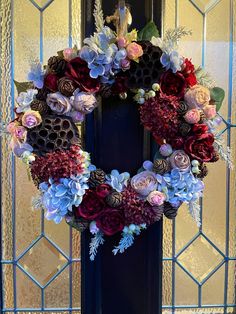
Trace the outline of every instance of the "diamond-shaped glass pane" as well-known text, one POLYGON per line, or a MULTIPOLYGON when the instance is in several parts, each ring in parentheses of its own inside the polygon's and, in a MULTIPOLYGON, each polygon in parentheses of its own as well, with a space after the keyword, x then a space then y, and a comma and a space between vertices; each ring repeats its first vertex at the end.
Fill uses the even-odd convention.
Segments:
POLYGON ((204 13, 213 5, 219 0, 192 0, 193 3, 204 13))
POLYGON ((33 0, 33 2, 37 4, 40 8, 42 8, 50 2, 52 1, 50 0, 33 0))
POLYGON ((178 258, 178 260, 186 269, 188 271, 200 282, 204 280, 210 272, 214 270, 219 264, 223 260, 223 256, 203 237, 199 236, 187 249, 183 251, 178 258))
POLYGON ((51 278, 59 271, 67 261, 65 257, 47 240, 47 239, 43 238, 38 242, 21 258, 19 262, 23 268, 35 278, 42 286, 46 285, 51 278))

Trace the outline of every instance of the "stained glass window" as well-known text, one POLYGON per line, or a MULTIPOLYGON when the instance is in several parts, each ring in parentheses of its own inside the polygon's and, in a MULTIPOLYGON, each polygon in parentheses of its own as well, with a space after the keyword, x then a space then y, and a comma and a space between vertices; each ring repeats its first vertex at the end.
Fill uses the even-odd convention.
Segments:
MULTIPOLYGON (((175 222, 164 221, 164 228, 163 288, 163 314, 178 313, 236 313, 236 297, 235 293, 236 279, 236 241, 235 172, 226 168, 224 162, 219 162, 217 167, 209 166, 209 174, 205 181, 206 183, 205 195, 201 205, 201 215, 202 225, 200 229, 197 228, 187 212, 187 208, 182 207, 175 222)), ((236 79, 236 38, 235 34, 236 12, 236 0, 164 0, 163 5, 163 31, 178 25, 185 26, 193 31, 193 35, 185 38, 181 44, 181 50, 186 57, 192 57, 193 63, 201 65, 215 77, 217 84, 226 90, 226 100, 221 110, 221 114, 224 120, 221 131, 224 135, 224 139, 231 147, 233 157, 235 161, 236 145, 235 113, 236 79)))

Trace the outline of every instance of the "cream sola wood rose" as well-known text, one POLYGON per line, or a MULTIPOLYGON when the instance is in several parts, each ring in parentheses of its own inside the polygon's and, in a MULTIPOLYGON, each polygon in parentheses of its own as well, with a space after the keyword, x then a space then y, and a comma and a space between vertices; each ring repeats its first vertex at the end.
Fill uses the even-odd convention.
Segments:
POLYGON ((79 51, 76 47, 65 49, 49 59, 45 68, 40 64, 32 65, 29 75, 30 82, 16 83, 18 94, 14 120, 9 123, 6 131, 11 137, 11 147, 16 156, 26 163, 29 168, 33 181, 40 191, 33 206, 44 209, 46 219, 59 223, 64 219, 71 226, 82 231, 88 226, 93 236, 90 246, 90 256, 92 261, 95 257, 98 246, 104 242, 106 236, 121 234, 121 240, 113 250, 113 254, 122 253, 133 243, 135 237, 144 229, 162 219, 163 214, 170 219, 174 219, 182 203, 188 204, 190 213, 199 227, 200 223, 199 199, 203 194, 204 186, 203 179, 207 174, 207 163, 218 161, 219 155, 231 165, 229 149, 225 148, 217 131, 221 119, 218 113, 224 98, 224 91, 215 85, 207 73, 193 65, 191 58, 187 58, 178 52, 178 41, 185 35, 191 34, 182 27, 169 31, 160 39, 156 26, 151 22, 141 31, 122 32, 116 33, 109 27, 104 25, 101 6, 96 6, 95 15, 97 30, 92 36, 84 40, 84 45, 79 51), (98 99, 103 97, 113 100, 116 96, 124 99, 128 97, 138 103, 141 123, 147 131, 151 133, 157 145, 157 152, 152 161, 146 160, 135 175, 114 169, 109 174, 91 164, 90 155, 82 149, 78 129, 87 114, 91 114, 99 105, 98 99))

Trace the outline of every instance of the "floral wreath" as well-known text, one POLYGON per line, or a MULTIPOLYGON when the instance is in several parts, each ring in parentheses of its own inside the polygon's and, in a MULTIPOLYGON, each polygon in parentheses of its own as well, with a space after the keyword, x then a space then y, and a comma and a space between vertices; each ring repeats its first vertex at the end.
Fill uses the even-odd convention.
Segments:
POLYGON ((18 93, 16 100, 15 119, 9 123, 6 130, 11 136, 11 147, 15 155, 28 165, 32 179, 39 189, 39 195, 33 199, 33 208, 44 208, 46 219, 59 223, 65 218, 68 224, 81 231, 88 228, 93 235, 90 246, 90 259, 94 260, 99 245, 104 243, 104 236, 112 236, 117 233, 121 233, 121 240, 113 250, 114 254, 121 253, 133 243, 135 235, 139 235, 141 231, 162 218, 163 214, 170 219, 174 219, 182 203, 187 203, 191 214, 200 226, 200 213, 199 199, 202 195, 204 187, 203 178, 208 174, 207 163, 218 161, 219 155, 231 166, 230 153, 217 132, 217 128, 222 120, 218 112, 223 101, 225 93, 221 88, 217 87, 206 72, 201 67, 195 68, 190 59, 184 57, 177 52, 177 45, 180 38, 191 33, 182 27, 167 31, 164 37, 160 38, 155 24, 150 21, 140 33, 135 30, 128 32, 127 28, 131 21, 131 15, 128 7, 118 7, 114 15, 107 18, 107 22, 115 22, 116 32, 104 24, 103 13, 99 1, 96 1, 94 13, 97 31, 91 37, 84 40, 84 45, 80 51, 75 47, 65 49, 49 59, 47 66, 43 68, 40 64, 33 64, 28 76, 29 82, 15 82, 18 93), (134 100, 138 103, 141 123, 152 135, 158 146, 158 151, 153 161, 145 161, 135 176, 131 177, 128 172, 123 173, 113 170, 108 174, 90 163, 90 154, 83 150, 80 141, 78 126, 99 104, 99 98, 117 97, 124 99, 132 92, 134 100), (119 18, 121 13, 125 15, 123 21, 119 18))

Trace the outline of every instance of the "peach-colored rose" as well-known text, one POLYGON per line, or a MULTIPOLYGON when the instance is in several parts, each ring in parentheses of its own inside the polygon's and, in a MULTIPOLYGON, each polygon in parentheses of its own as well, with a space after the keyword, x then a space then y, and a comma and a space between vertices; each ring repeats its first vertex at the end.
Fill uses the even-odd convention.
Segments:
POLYGON ((204 113, 207 119, 213 119, 216 115, 217 114, 216 110, 216 106, 214 105, 208 105, 204 107, 203 110, 204 113))
POLYGON ((15 128, 18 126, 20 126, 20 123, 15 120, 13 121, 11 121, 7 126, 7 131, 12 134, 14 134, 15 128))
POLYGON ((187 91, 184 98, 188 105, 190 109, 196 108, 200 108, 201 109, 208 105, 209 105, 210 97, 210 93, 209 89, 201 85, 195 85, 187 91))
POLYGON ((42 123, 42 119, 40 113, 37 111, 31 110, 27 110, 29 111, 25 112, 22 118, 22 125, 30 129, 35 127, 41 124, 42 123))
POLYGON ((127 46, 128 42, 126 38, 124 37, 119 37, 117 40, 118 47, 121 48, 125 48, 127 46))
POLYGON ((200 118, 200 111, 197 109, 192 109, 188 111, 187 112, 184 117, 185 121, 190 124, 194 124, 199 122, 200 118))
POLYGON ((134 42, 133 42, 129 44, 126 49, 128 58, 132 60, 136 60, 143 55, 143 51, 142 47, 138 44, 134 42))
POLYGON ((163 204, 166 199, 166 197, 164 193, 158 191, 154 191, 152 192, 148 195, 147 200, 151 206, 159 206, 163 204))

